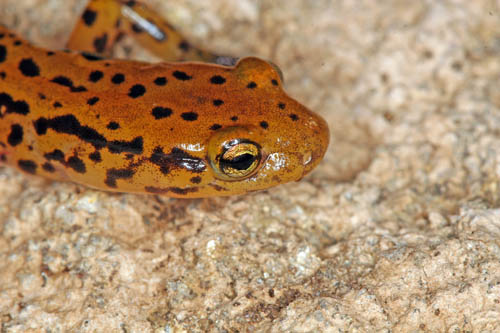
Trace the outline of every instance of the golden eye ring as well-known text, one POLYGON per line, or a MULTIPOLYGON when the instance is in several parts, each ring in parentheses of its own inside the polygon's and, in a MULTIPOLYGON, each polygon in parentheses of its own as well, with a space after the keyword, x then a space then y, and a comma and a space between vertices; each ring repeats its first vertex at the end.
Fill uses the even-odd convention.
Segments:
POLYGON ((259 145, 249 140, 241 139, 236 139, 228 142, 224 143, 222 151, 220 155, 218 155, 217 160, 218 167, 221 172, 232 179, 241 179, 252 175, 259 165, 261 160, 261 150, 259 145))

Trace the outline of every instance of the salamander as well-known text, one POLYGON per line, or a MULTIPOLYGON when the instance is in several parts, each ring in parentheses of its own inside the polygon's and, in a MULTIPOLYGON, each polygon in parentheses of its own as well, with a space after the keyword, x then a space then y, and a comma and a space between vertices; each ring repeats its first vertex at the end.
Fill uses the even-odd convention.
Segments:
POLYGON ((322 160, 329 142, 329 131, 325 120, 286 94, 280 72, 276 65, 255 57, 241 58, 235 65, 214 64, 220 56, 194 47, 168 23, 157 17, 153 11, 135 1, 105 0, 91 0, 76 25, 68 43, 70 50, 54 51, 35 46, 4 27, 0 27, 0 162, 17 168, 23 172, 60 181, 70 181, 105 191, 146 193, 188 198, 242 194, 301 179, 322 160), (107 58, 110 48, 124 34, 129 34, 166 61, 153 64, 139 61, 107 58))

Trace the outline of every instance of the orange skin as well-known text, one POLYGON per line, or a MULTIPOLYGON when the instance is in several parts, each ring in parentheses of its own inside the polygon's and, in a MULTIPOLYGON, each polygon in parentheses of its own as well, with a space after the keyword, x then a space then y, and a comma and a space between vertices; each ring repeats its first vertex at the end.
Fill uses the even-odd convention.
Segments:
MULTIPOLYGON (((279 73, 274 65, 254 57, 243 58, 233 67, 193 62, 152 64, 138 61, 98 59, 85 53, 48 51, 31 45, 4 28, 0 28, 0 138, 0 161, 28 173, 56 180, 71 181, 102 190, 124 192, 149 193, 188 198, 242 194, 301 179, 321 161, 328 146, 329 132, 326 121, 284 93, 279 73), (227 142, 249 142, 259 148, 254 170, 247 175, 235 178, 226 176, 218 165, 227 142)), ((103 11, 108 10, 106 16, 115 21, 121 16, 109 12, 125 6, 122 2, 111 0, 92 0, 68 43, 73 48, 88 50, 92 47, 90 34, 94 28, 97 32, 91 36, 102 36, 103 27, 110 28, 109 19, 99 24, 103 11), (98 15, 89 21, 88 9, 98 15), (85 36, 78 47, 78 40, 83 32, 85 36)), ((169 50, 170 59, 217 59, 216 55, 184 47, 171 55, 181 37, 164 22, 161 31, 177 36, 160 42, 151 37, 141 39, 145 45, 157 43, 156 50, 169 50)), ((141 16, 150 18, 153 14, 141 6, 141 16)), ((104 47, 98 43, 99 51, 106 53, 111 44, 104 47)), ((130 3, 127 8, 136 10, 137 4, 130 3)))

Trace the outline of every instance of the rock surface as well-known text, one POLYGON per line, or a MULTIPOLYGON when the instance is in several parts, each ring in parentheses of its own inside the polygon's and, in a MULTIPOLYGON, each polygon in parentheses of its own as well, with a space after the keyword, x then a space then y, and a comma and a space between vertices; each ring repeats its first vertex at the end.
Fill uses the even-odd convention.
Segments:
MULTIPOLYGON (((484 0, 393 0, 381 1, 281 0, 239 1, 143 0, 204 46, 236 55, 255 54, 272 60, 284 70, 288 92, 325 117, 329 122, 333 138, 324 163, 303 181, 242 197, 189 200, 99 192, 71 184, 50 182, 25 176, 7 167, 0 168, 0 319, 2 332, 50 331, 105 332, 336 332, 340 331, 449 332, 500 332, 500 2, 484 0)), ((0 21, 32 41, 47 47, 61 49, 86 0, 1 0, 0 21)), ((152 58, 127 39, 116 55, 152 58)))

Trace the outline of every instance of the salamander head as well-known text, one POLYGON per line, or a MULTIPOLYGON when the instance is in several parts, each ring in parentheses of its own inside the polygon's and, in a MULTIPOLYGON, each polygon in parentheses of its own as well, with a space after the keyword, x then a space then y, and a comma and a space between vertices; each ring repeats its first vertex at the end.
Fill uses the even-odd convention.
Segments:
POLYGON ((207 156, 214 179, 212 188, 218 190, 218 195, 243 193, 268 188, 287 182, 299 180, 308 173, 322 160, 329 143, 329 129, 324 119, 288 96, 282 89, 280 75, 275 66, 256 58, 244 58, 234 67, 235 74, 242 88, 239 94, 241 102, 251 106, 251 118, 245 116, 243 111, 237 124, 219 129, 212 134, 207 145, 207 156))

